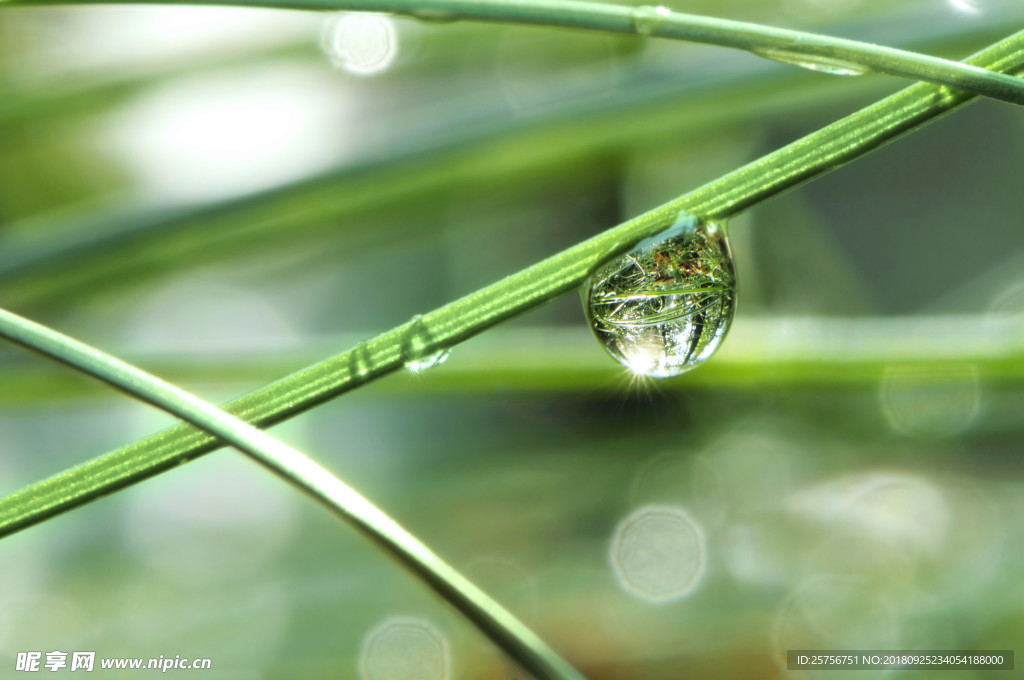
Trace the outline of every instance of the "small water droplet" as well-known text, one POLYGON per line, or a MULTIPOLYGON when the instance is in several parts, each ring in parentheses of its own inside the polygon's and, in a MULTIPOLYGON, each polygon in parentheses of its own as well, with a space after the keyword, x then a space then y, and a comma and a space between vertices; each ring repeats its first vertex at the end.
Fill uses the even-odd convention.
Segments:
POLYGON ((671 10, 663 6, 642 5, 637 7, 632 11, 631 20, 635 30, 638 34, 647 36, 653 34, 655 30, 663 24, 671 14, 671 10))
POLYGON ((840 76, 857 76, 871 73, 871 69, 863 65, 823 56, 807 54, 780 49, 765 48, 750 50, 754 54, 767 59, 783 63, 794 65, 814 71, 840 76))
POLYGON ((423 371, 443 363, 450 356, 451 348, 433 349, 432 344, 432 338, 431 333, 421 315, 415 315, 412 320, 408 331, 403 340, 403 348, 406 368, 416 373, 423 371))
POLYGON ((349 361, 349 368, 352 374, 361 378, 367 377, 371 369, 372 363, 368 348, 365 346, 359 346, 352 351, 349 361))
POLYGON ((698 222, 693 216, 684 214, 665 232, 643 241, 627 254, 599 268, 591 277, 582 292, 587 317, 598 340, 613 357, 636 374, 660 378, 675 376, 691 370, 711 356, 722 342, 732 322, 736 293, 736 282, 731 255, 723 224, 698 222))
POLYGON ((445 349, 426 356, 406 362, 405 367, 413 372, 418 373, 443 363, 451 353, 451 349, 445 349))

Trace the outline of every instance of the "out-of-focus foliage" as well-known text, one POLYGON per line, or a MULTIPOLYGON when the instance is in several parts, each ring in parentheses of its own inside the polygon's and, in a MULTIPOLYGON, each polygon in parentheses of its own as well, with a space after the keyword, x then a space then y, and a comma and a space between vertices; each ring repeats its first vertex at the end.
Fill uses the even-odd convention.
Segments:
MULTIPOLYGON (((718 366, 676 382, 632 382, 587 335, 579 299, 562 300, 456 349, 446 363, 415 376, 395 376, 301 416, 274 431, 334 469, 500 599, 593 678, 780 677, 787 648, 1012 648, 1024 635, 1024 490, 1021 356, 1024 250, 1017 166, 1024 142, 1018 108, 982 101, 836 173, 752 211, 729 225, 740 286, 737 319, 718 366)), ((902 86, 887 77, 834 78, 715 48, 559 31, 386 19, 394 55, 384 68, 364 76, 333 64, 320 47, 325 15, 217 8, 56 7, 0 10, 0 303, 160 370, 206 397, 225 400, 499 278, 711 179, 902 86)), ((101 656, 213 658, 209 678, 383 677, 399 649, 427 669, 442 639, 455 678, 500 677, 504 661, 468 627, 354 534, 232 451, 222 451, 0 542, 0 665, 11 671, 16 651, 94 650, 101 656)), ((157 430, 169 421, 13 349, 0 347, 0 493, 6 493, 157 430)), ((817 31, 960 58, 1020 26, 1024 13, 1015 2, 836 0, 735 1, 675 8, 817 31)))

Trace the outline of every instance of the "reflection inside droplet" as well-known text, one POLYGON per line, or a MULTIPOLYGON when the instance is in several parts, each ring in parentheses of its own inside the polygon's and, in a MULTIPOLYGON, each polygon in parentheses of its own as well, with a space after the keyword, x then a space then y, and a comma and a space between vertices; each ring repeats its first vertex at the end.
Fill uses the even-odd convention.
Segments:
POLYGON ((856 76, 870 73, 871 69, 863 65, 823 56, 793 52, 781 49, 764 48, 749 50, 755 54, 766 59, 798 66, 811 70, 838 76, 856 76))
POLYGON ((629 593, 653 602, 663 602, 678 599, 691 593, 698 583, 704 567, 704 538, 700 525, 683 509, 671 506, 647 506, 635 512, 620 523, 614 535, 610 553, 611 566, 620 584, 629 593))
POLYGON ((395 28, 390 18, 383 15, 365 13, 341 14, 330 21, 325 28, 322 41, 324 50, 334 64, 359 75, 369 75, 383 71, 392 63, 397 53, 397 40, 395 28))
POLYGON ((393 618, 387 620, 370 632, 365 639, 360 657, 360 671, 364 680, 446 680, 449 676, 449 664, 447 644, 443 636, 427 621, 411 618, 393 618))
POLYGON ((582 292, 585 310, 595 336, 614 358, 638 375, 662 378, 678 375, 690 370, 710 357, 722 342, 732 322, 735 300, 735 278, 731 255, 723 226, 715 223, 700 223, 692 216, 684 214, 665 232, 641 242, 630 252, 602 266, 590 277, 582 292))

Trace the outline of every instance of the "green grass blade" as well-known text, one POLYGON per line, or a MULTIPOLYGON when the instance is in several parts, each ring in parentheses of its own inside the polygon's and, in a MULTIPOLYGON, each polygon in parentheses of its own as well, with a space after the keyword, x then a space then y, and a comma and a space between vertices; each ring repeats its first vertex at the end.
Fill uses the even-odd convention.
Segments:
POLYGON ((0 336, 79 370, 184 420, 242 451, 347 521, 409 569, 458 610, 513 659, 537 677, 546 680, 583 680, 583 676, 508 611, 465 578, 382 511, 317 463, 300 452, 195 396, 81 342, 4 310, 0 309, 0 336))
MULTIPOLYGON (((226 3, 221 0, 207 0, 189 4, 232 4, 241 6, 315 10, 343 10, 399 13, 432 21, 466 20, 579 29, 624 34, 632 34, 710 44, 745 50, 771 59, 803 65, 823 72, 854 74, 875 72, 942 85, 1017 104, 1024 104, 1024 83, 1010 76, 975 66, 882 46, 822 35, 671 11, 663 7, 621 5, 570 0, 503 0, 499 2, 484 0, 236 0, 226 3)), ((8 0, 7 5, 65 4, 49 0, 8 0)), ((81 0, 67 4, 90 4, 81 0)))
MULTIPOLYGON (((928 84, 918 84, 861 110, 683 196, 489 286, 387 332, 347 352, 307 368, 228 404, 225 409, 242 419, 263 428, 399 369, 415 354, 428 354, 450 347, 497 324, 578 288, 596 267, 674 222, 681 211, 706 219, 725 219, 845 164, 973 100, 973 96, 928 84)), ((194 428, 180 426, 79 466, 0 500, 0 535, 7 534, 148 477, 216 448, 217 440, 194 428)), ((1024 68, 1024 32, 1014 35, 978 54, 970 63, 1010 73, 1024 68)))
MULTIPOLYGON (((725 344, 703 368, 657 384, 660 390, 707 388, 719 390, 747 390, 784 387, 797 389, 839 385, 874 390, 890 366, 924 371, 945 366, 970 367, 989 384, 1024 384, 1024 320, 983 315, 840 318, 833 317, 759 318, 744 317, 736 321, 725 344)), ((500 384, 505 391, 538 394, 620 393, 627 388, 624 371, 599 350, 587 328, 548 327, 494 331, 462 347, 444 366, 425 375, 404 371, 372 386, 373 397, 433 398, 438 395, 485 394, 500 384)), ((283 347, 240 356, 233 352, 169 355, 165 353, 131 357, 175 383, 192 385, 258 383, 272 378, 298 359, 283 347)), ((36 363, 5 366, 0 387, 0 404, 47 403, 107 398, 110 393, 75 375, 36 363)), ((309 362, 323 354, 305 348, 300 355, 309 362)), ((346 346, 353 343, 337 338, 321 346, 346 346)))

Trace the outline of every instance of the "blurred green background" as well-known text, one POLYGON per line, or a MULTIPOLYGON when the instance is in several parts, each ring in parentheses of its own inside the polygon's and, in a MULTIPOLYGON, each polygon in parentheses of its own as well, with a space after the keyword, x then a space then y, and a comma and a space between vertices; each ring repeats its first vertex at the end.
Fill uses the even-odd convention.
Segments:
MULTIPOLYGON (((682 379, 638 383, 602 352, 586 327, 578 296, 568 296, 455 348, 447 363, 419 374, 395 375, 331 402, 272 430, 339 474, 490 592, 593 679, 822 677, 784 669, 786 648, 1013 649, 1024 635, 1024 238, 1020 173, 1024 131, 1019 108, 981 101, 851 165, 737 218, 729 226, 741 286, 736 324, 718 357, 682 379)), ((138 363, 210 400, 226 401, 495 280, 698 186, 905 85, 887 77, 835 78, 717 48, 556 30, 227 8, 82 6, 0 9, 0 304, 138 363)), ((91 650, 101 657, 209 657, 208 678, 519 678, 475 631, 339 521, 234 451, 221 451, 0 541, 0 676, 12 675, 17 651, 91 650)), ((172 420, 16 348, 0 347, 0 492, 5 494, 164 428, 172 420)), ((673 9, 822 32, 960 59, 1023 26, 1024 8, 1017 0, 695 0, 673 9)), ((942 671, 947 680, 989 676, 981 671, 942 671)))

